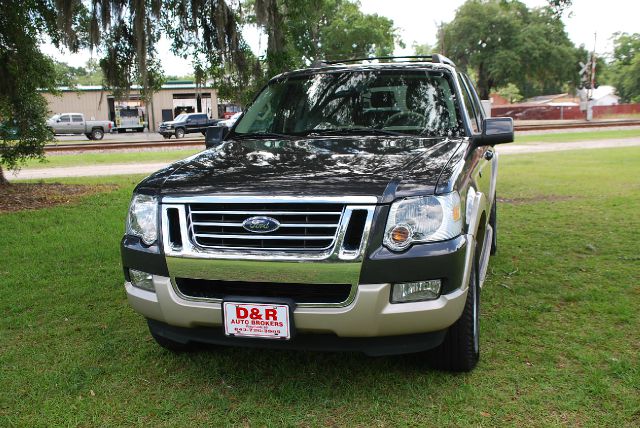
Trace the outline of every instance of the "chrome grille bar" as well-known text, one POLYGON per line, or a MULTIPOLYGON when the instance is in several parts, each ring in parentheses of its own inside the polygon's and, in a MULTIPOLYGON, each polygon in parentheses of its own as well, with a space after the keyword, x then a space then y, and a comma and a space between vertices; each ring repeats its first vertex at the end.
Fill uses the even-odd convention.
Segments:
MULTIPOLYGON (((335 227, 335 224, 324 224, 302 223, 281 223, 280 226, 281 228, 286 227, 314 228, 324 228, 335 227)), ((242 227, 242 223, 224 222, 191 222, 195 226, 212 226, 235 227, 242 227)))
POLYGON ((223 238, 234 239, 243 239, 266 240, 332 240, 334 237, 334 235, 328 236, 298 236, 276 235, 270 235, 266 236, 262 235, 251 235, 243 234, 239 235, 227 234, 197 234, 198 237, 213 238, 218 238, 225 239, 223 238))
POLYGON ((318 211, 314 212, 304 211, 268 211, 264 210, 244 211, 219 210, 205 211, 199 211, 195 210, 190 212, 193 214, 201 214, 244 215, 252 216, 255 215, 301 215, 299 216, 308 215, 330 215, 334 216, 341 215, 341 212, 322 212, 318 211))
POLYGON ((276 203, 262 202, 258 203, 208 202, 186 204, 187 228, 191 241, 198 247, 205 249, 246 249, 276 251, 323 251, 332 247, 335 243, 341 221, 345 208, 345 203, 327 202, 317 203, 296 201, 296 203, 276 203), (264 233, 251 232, 243 227, 243 222, 254 216, 266 216, 276 221, 279 225, 276 230, 264 233))

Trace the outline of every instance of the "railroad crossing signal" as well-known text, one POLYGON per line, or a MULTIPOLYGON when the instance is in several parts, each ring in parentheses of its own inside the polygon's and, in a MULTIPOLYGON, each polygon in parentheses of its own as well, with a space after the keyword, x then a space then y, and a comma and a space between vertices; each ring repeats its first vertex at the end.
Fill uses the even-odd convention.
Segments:
POLYGON ((579 72, 580 78, 580 89, 584 88, 587 89, 595 89, 597 86, 595 79, 596 71, 596 57, 595 52, 592 52, 589 57, 586 64, 582 62, 579 62, 580 67, 581 67, 579 72))

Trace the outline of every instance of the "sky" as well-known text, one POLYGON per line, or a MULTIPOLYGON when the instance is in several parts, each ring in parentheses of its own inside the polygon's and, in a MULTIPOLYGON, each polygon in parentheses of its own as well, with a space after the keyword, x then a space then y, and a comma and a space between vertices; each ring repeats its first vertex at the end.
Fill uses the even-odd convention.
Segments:
MULTIPOLYGON (((594 49, 600 54, 606 54, 612 51, 611 36, 618 31, 631 33, 640 32, 640 24, 638 20, 640 13, 640 4, 633 0, 609 0, 605 2, 593 0, 574 0, 569 14, 565 13, 563 20, 570 39, 577 45, 584 44, 589 51, 594 48, 594 33, 598 33, 594 49)), ((392 19, 407 48, 396 48, 395 55, 413 55, 412 43, 427 43, 434 45, 436 41, 437 23, 448 22, 454 18, 456 9, 462 5, 465 0, 360 0, 363 13, 375 13, 392 19)), ((170 42, 164 38, 158 45, 158 50, 165 74, 178 76, 193 74, 190 62, 177 58, 170 53, 170 42)), ((56 59, 77 67, 82 66, 93 56, 88 50, 73 55, 66 51, 61 52, 51 45, 43 45, 44 52, 56 59)), ((246 40, 256 53, 263 52, 266 47, 266 37, 254 28, 246 28, 243 32, 246 40)), ((530 7, 538 7, 546 4, 546 0, 523 0, 530 7)))

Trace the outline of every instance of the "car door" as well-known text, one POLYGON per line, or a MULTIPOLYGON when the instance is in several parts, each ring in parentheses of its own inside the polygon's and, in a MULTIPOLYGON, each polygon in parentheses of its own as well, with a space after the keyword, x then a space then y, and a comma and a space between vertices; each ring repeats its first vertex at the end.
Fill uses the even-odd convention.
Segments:
MULTIPOLYGON (((483 188, 486 189, 489 202, 492 203, 495 195, 495 187, 497 175, 497 167, 498 157, 497 153, 493 147, 485 147, 483 154, 483 158, 487 161, 483 166, 483 173, 481 178, 483 188)), ((485 112, 474 85, 469 77, 465 75, 471 93, 472 101, 481 125, 486 116, 485 112)))
POLYGON ((65 114, 60 116, 58 120, 54 125, 54 129, 55 133, 60 134, 71 133, 71 116, 67 114, 65 114))
MULTIPOLYGON (((473 166, 472 177, 475 190, 483 193, 486 197, 488 202, 491 203, 493 195, 492 180, 492 161, 494 154, 493 148, 486 146, 472 148, 473 152, 469 154, 473 166)), ((459 76, 463 92, 464 106, 468 114, 472 131, 474 135, 478 135, 482 133, 482 122, 484 118, 484 114, 479 105, 477 100, 474 101, 475 91, 466 75, 459 73, 459 76)))
POLYGON ((197 120, 196 121, 196 125, 194 131, 194 132, 201 131, 206 128, 206 122, 207 116, 204 114, 198 114, 200 115, 196 115, 197 120))
POLYGON ((194 129, 197 128, 197 116, 199 115, 189 115, 186 120, 186 131, 187 133, 194 132, 194 129))
POLYGON ((85 123, 83 115, 76 114, 72 114, 74 115, 71 115, 71 119, 70 132, 77 134, 80 134, 85 132, 85 123))

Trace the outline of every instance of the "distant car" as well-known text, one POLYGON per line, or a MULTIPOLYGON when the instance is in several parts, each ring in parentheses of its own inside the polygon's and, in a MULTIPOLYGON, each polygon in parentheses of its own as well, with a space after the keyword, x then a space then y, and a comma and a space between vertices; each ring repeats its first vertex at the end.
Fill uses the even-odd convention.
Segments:
POLYGON ((205 135, 207 127, 217 125, 219 121, 218 119, 211 119, 204 113, 184 113, 177 116, 174 120, 160 123, 158 132, 166 139, 170 139, 174 134, 176 138, 183 138, 185 134, 199 132, 205 135))
POLYGON ((242 114, 242 112, 238 112, 234 114, 228 119, 219 121, 216 126, 225 126, 229 128, 233 127, 233 126, 237 120, 242 114))
POLYGON ((55 135, 68 134, 84 134, 89 140, 99 140, 103 139, 105 133, 111 133, 114 127, 114 123, 110 121, 85 120, 84 114, 79 113, 62 113, 53 116, 47 120, 47 126, 52 129, 55 135))

